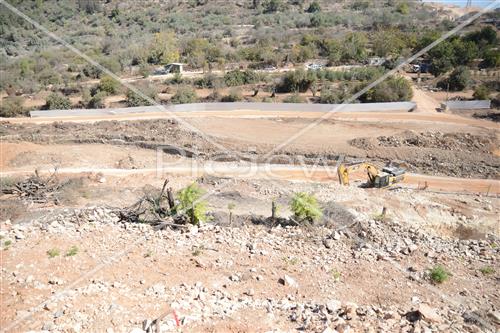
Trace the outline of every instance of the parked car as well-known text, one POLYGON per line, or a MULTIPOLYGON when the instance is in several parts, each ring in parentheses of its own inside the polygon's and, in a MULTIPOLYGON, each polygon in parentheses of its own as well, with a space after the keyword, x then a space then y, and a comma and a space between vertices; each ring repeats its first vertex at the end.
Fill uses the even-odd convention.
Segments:
POLYGON ((324 67, 324 66, 320 64, 316 64, 312 63, 313 64, 309 64, 305 67, 308 69, 313 70, 318 70, 324 67))

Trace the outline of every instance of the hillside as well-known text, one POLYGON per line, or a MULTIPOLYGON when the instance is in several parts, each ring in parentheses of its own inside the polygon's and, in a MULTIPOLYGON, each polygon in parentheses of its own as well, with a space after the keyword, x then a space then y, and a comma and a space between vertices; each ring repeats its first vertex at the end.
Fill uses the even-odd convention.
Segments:
MULTIPOLYGON (((405 34, 412 35, 425 26, 439 29, 441 20, 438 12, 422 4, 393 1, 318 1, 318 7, 311 8, 311 3, 303 1, 232 1, 171 1, 166 3, 153 1, 108 1, 104 3, 97 1, 59 1, 55 2, 23 1, 11 2, 20 10, 75 47, 104 65, 114 72, 126 74, 132 70, 132 65, 146 67, 179 60, 194 68, 200 68, 244 61, 259 62, 276 65, 287 61, 300 62, 307 58, 337 56, 332 53, 346 37, 351 43, 351 50, 345 50, 342 62, 356 62, 367 56, 362 49, 367 42, 367 34, 388 30, 397 35, 403 34, 399 40, 403 42, 405 34), (313 43, 315 39, 322 40, 323 50, 315 50, 301 42, 304 38, 313 43), (360 33, 351 37, 352 32, 360 33)), ((2 62, 3 88, 11 85, 27 92, 34 92, 48 85, 59 85, 99 75, 83 61, 66 49, 58 46, 47 36, 31 27, 31 25, 2 7, 2 62)), ((398 48, 411 48, 410 44, 398 48)))
MULTIPOLYGON (((0 69, 2 105, 0 115, 6 117, 24 115, 31 109, 97 108, 145 105, 155 102, 175 104, 220 101, 227 102, 242 101, 338 104, 358 91, 459 23, 447 10, 423 3, 401 0, 375 1, 362 0, 348 1, 292 1, 278 0, 256 1, 110 1, 83 0, 50 2, 36 1, 11 1, 17 9, 75 48, 71 51, 3 6, 1 10, 2 48, 0 69), (149 101, 118 85, 116 81, 82 58, 84 54, 121 78, 126 78, 148 97, 149 101), (149 76, 161 73, 161 66, 173 62, 185 63, 184 75, 149 76), (236 69, 248 69, 244 72, 232 71, 236 69)), ((496 69, 500 64, 500 53, 496 47, 497 32, 493 24, 483 24, 479 20, 424 56, 424 61, 431 64, 430 71, 437 79, 431 84, 439 89, 447 86, 446 77, 452 69, 463 66, 473 69, 496 69)), ((411 99, 411 88, 404 78, 390 77, 385 83, 359 98, 359 102, 407 101, 411 99)), ((465 84, 465 88, 480 87, 483 97, 495 96, 498 86, 483 77, 465 84)))

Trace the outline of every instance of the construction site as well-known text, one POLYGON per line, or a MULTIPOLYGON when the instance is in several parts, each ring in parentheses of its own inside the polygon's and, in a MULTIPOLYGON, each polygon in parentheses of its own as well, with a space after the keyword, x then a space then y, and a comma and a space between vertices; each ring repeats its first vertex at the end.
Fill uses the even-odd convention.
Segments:
POLYGON ((172 1, 0 1, 0 78, 0 332, 141 333, 192 332, 313 332, 317 333, 392 332, 417 333, 446 332, 500 332, 500 70, 498 0, 449 2, 352 0, 172 1))
POLYGON ((2 150, 1 159, 3 188, 2 215, 9 219, 2 230, 2 303, 1 326, 17 325, 14 330, 150 332, 162 331, 286 331, 298 329, 321 332, 376 331, 428 332, 496 331, 498 327, 498 249, 500 232, 498 217, 499 171, 498 124, 493 121, 440 112, 416 101, 410 110, 384 110, 382 105, 367 111, 342 110, 329 112, 287 110, 257 109, 258 104, 232 110, 204 110, 202 105, 192 106, 201 111, 136 110, 127 113, 101 112, 94 114, 56 112, 29 118, 15 118, 1 123, 2 150), (136 202, 166 202, 165 184, 174 202, 177 191, 195 182, 205 191, 209 219, 198 225, 183 224, 168 214, 133 218, 136 202), (298 192, 315 194, 323 213, 314 224, 296 222, 289 207, 290 199, 298 192), (432 277, 437 266, 443 269, 447 279, 438 284, 432 277), (399 166, 399 171, 381 169, 390 164, 399 166))

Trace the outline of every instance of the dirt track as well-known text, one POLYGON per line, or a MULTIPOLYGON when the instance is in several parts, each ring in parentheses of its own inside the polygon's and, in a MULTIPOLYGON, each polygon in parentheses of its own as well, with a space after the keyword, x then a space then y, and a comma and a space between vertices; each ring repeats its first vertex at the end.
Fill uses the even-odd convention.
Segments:
MULTIPOLYGON (((64 175, 86 174, 91 173, 117 177, 126 177, 136 175, 146 176, 165 175, 186 176, 199 177, 204 176, 227 177, 245 179, 259 179, 305 181, 328 182, 337 182, 336 168, 322 167, 304 167, 292 165, 256 165, 252 164, 244 165, 211 162, 204 165, 198 164, 179 164, 161 169, 152 168, 140 169, 94 168, 83 167, 71 168, 59 168, 58 173, 64 175)), ((483 179, 470 179, 432 176, 415 174, 407 174, 405 180, 399 186, 436 191, 471 193, 478 193, 486 195, 500 195, 500 181, 483 179)), ((33 169, 7 171, 0 173, 0 177, 24 175, 32 173, 33 169)), ((351 176, 352 180, 362 182, 366 177, 362 172, 351 176)), ((50 173, 54 170, 38 169, 39 173, 50 173)))
MULTIPOLYGON (((245 119, 274 118, 287 118, 318 119, 324 115, 324 113, 314 112, 297 112, 275 111, 245 110, 237 110, 232 112, 222 111, 176 112, 169 113, 158 112, 118 115, 94 116, 61 117, 15 118, 0 118, 0 121, 7 121, 14 124, 40 124, 56 122, 76 122, 81 123, 103 121, 107 120, 114 121, 156 119, 170 119, 175 116, 182 119, 199 118, 241 118, 245 119)), ((498 129, 498 125, 489 121, 476 119, 470 119, 451 114, 441 113, 419 112, 393 112, 389 113, 379 112, 338 112, 330 114, 326 119, 337 120, 363 121, 382 122, 392 123, 407 122, 416 122, 443 123, 481 127, 491 129, 498 129)))

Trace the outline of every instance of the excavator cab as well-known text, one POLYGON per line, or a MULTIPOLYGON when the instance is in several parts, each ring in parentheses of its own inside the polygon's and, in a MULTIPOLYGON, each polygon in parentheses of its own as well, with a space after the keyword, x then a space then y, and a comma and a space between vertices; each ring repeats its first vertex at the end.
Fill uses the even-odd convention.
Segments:
POLYGON ((391 184, 390 181, 390 174, 385 172, 381 172, 376 176, 375 176, 373 180, 370 184, 372 187, 381 188, 389 186, 391 184))

